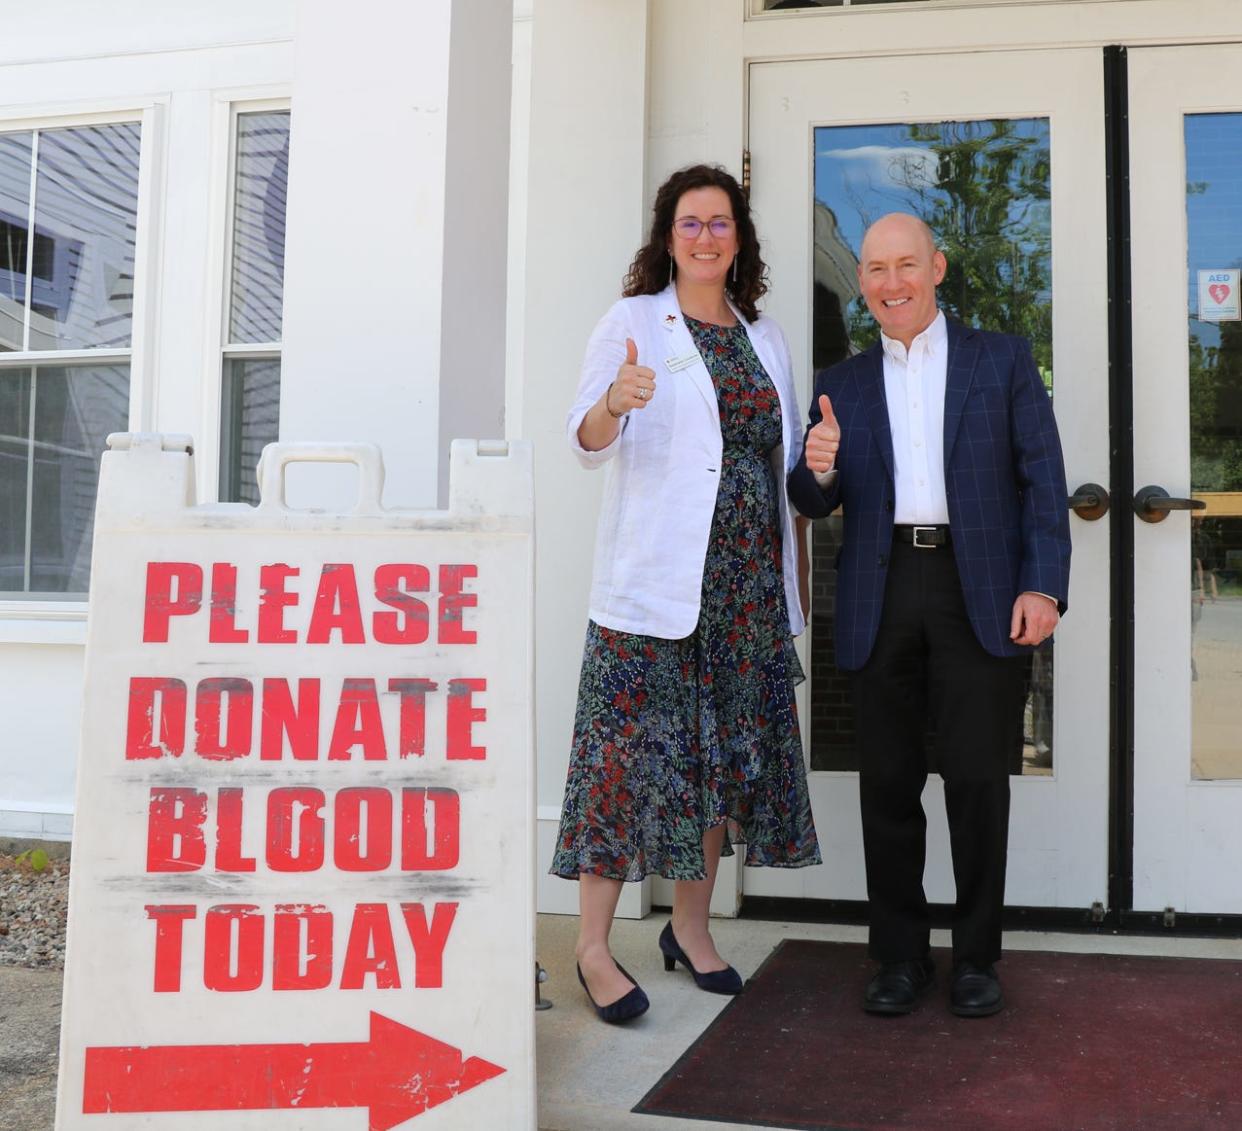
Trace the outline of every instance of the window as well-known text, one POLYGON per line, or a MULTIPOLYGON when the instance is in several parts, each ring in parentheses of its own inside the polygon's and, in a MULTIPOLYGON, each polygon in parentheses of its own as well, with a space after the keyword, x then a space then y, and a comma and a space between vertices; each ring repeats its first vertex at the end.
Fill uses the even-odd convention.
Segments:
POLYGON ((264 445, 278 439, 286 203, 290 118, 288 110, 273 110, 236 113, 227 297, 225 307, 225 340, 222 367, 220 499, 258 503, 256 465, 264 445))
POLYGON ((83 598, 87 590, 99 464, 108 433, 128 430, 140 137, 139 123, 115 123, 0 134, 0 598, 83 598))

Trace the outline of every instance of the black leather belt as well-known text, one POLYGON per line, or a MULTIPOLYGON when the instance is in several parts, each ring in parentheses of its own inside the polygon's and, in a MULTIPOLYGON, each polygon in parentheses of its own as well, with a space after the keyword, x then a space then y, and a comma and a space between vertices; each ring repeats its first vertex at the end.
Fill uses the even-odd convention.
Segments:
POLYGON ((894 525, 894 540, 922 549, 931 549, 949 546, 951 542, 949 525, 894 525))

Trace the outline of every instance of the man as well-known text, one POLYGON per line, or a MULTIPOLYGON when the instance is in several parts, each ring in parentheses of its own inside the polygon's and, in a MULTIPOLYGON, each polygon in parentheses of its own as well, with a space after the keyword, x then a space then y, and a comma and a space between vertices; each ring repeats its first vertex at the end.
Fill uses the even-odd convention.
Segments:
POLYGON ((1050 636, 1066 607, 1070 545, 1063 459, 1050 403, 1025 340, 946 322, 935 301, 947 264, 925 223, 896 212, 875 221, 864 237, 858 272, 863 297, 881 329, 881 343, 818 374, 803 457, 788 478, 791 497, 802 514, 820 518, 843 506, 844 540, 838 562, 836 649, 838 665, 852 673, 870 920, 870 953, 880 964, 865 993, 864 1008, 873 1013, 908 1014, 933 980, 924 875, 925 820, 920 798, 928 774, 924 739, 931 722, 945 793, 956 887, 950 1004, 958 1016, 988 1016, 1005 1004, 993 964, 999 959, 1008 829, 1010 762, 1021 737, 1025 656, 1050 636))

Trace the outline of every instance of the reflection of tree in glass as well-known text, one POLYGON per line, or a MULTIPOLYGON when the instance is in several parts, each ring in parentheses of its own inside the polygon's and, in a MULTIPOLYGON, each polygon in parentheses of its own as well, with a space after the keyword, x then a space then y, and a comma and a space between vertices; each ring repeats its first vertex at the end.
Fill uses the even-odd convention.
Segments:
POLYGON ((1220 345, 1205 344, 1197 333, 1190 333, 1189 398, 1192 458, 1191 465, 1192 486, 1195 491, 1242 491, 1242 322, 1219 323, 1220 345))
MULTIPOLYGON (((988 121, 911 124, 905 127, 907 146, 893 161, 888 173, 905 198, 897 206, 920 216, 931 227, 949 263, 939 294, 945 312, 973 326, 1023 335, 1031 341, 1036 361, 1044 375, 1050 374, 1052 363, 1050 268, 1050 160, 1045 122, 988 121), (919 161, 909 151, 917 146, 932 156, 919 161), (1030 137, 1032 124, 1039 133, 1030 137)), ((850 312, 851 338, 860 349, 876 340, 878 329, 860 300, 850 312)))

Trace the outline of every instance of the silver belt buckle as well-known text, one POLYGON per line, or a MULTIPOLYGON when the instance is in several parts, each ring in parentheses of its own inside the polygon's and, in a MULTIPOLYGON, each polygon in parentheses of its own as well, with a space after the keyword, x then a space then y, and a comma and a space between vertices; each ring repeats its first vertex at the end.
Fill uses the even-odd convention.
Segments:
POLYGON ((933 536, 936 532, 935 526, 919 526, 915 525, 912 531, 912 545, 916 548, 932 549, 937 547, 937 543, 932 541, 924 542, 920 540, 920 532, 930 532, 933 536))

